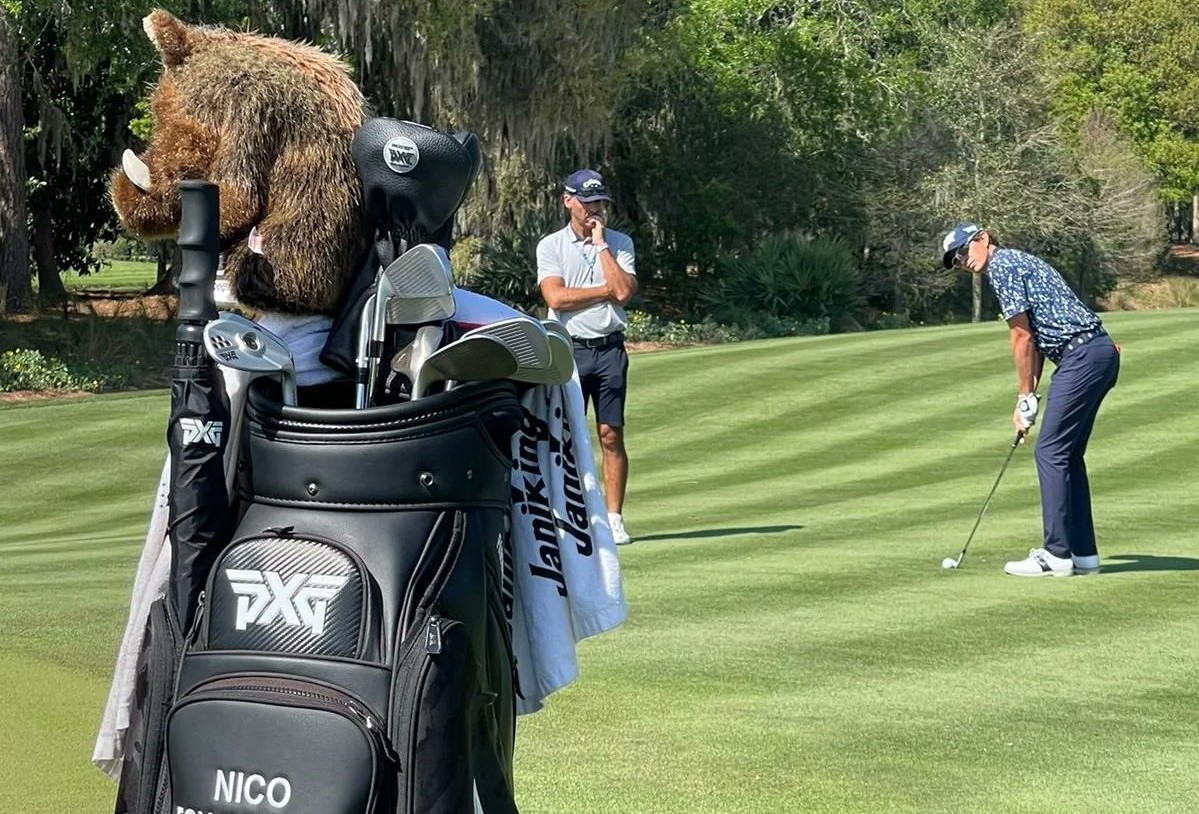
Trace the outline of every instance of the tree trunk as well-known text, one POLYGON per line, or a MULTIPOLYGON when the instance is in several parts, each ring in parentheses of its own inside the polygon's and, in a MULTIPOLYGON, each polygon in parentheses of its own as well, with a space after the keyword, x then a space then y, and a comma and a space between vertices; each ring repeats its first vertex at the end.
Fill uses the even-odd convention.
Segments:
POLYGON ((156 283, 145 293, 162 295, 176 293, 178 289, 178 278, 182 261, 182 253, 177 243, 173 241, 163 241, 156 244, 158 254, 156 283))
POLYGON ((1190 243, 1199 243, 1199 194, 1194 194, 1192 200, 1192 204, 1191 213, 1192 219, 1190 243))
POLYGON ((972 322, 976 323, 981 322, 982 302, 983 297, 982 274, 976 273, 971 275, 972 287, 972 322))
POLYGON ((26 197, 25 191, 27 179, 24 162, 22 94, 19 47, 14 24, 7 11, 0 7, 0 291, 4 291, 5 304, 8 311, 24 311, 29 307, 32 296, 28 259, 28 243, 26 197))
POLYGON ((67 301, 67 293, 61 277, 54 249, 53 228, 48 213, 38 212, 35 217, 33 240, 34 255, 39 284, 38 301, 44 305, 58 305, 67 301))

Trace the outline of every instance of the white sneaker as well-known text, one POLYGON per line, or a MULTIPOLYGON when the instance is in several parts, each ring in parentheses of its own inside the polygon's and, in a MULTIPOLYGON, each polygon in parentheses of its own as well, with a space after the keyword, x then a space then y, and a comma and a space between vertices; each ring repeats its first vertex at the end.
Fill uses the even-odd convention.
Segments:
POLYGON ((608 518, 610 527, 614 541, 617 545, 626 545, 632 542, 631 538, 625 528, 622 515, 619 513, 608 512, 608 518))
POLYGON ((1076 575, 1090 575, 1099 573, 1100 569, 1100 560, 1098 555, 1079 556, 1073 555, 1073 573, 1076 575))
POLYGON ((1004 572, 1010 575, 1031 577, 1050 576, 1072 576, 1074 567, 1073 561, 1070 557, 1063 558, 1057 557, 1043 548, 1031 549, 1028 557, 1024 560, 1008 562, 1004 568, 1004 572))

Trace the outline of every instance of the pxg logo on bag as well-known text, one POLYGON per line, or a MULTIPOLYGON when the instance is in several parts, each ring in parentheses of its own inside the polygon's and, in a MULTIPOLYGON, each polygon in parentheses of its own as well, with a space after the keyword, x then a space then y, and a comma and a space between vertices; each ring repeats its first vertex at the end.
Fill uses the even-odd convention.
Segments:
POLYGON ((246 538, 227 547, 213 567, 208 600, 206 647, 216 650, 243 650, 314 655, 357 657, 365 643, 365 620, 369 607, 369 579, 353 556, 338 543, 290 536, 246 538))
POLYGON ((233 591, 238 595, 235 628, 242 632, 252 625, 269 625, 279 618, 283 625, 306 627, 315 637, 324 634, 326 614, 329 604, 349 579, 345 576, 297 573, 285 580, 279 572, 247 569, 226 569, 225 574, 233 591))
POLYGON ((209 421, 193 418, 181 418, 179 422, 182 430, 182 446, 189 446, 195 444, 206 444, 216 447, 220 447, 225 423, 219 420, 209 421))

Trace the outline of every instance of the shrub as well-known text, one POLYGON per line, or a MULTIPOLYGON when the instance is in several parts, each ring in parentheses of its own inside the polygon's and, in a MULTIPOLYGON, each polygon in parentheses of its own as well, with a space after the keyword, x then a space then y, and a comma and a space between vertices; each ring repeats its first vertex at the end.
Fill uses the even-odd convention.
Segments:
POLYGON ((631 311, 625 333, 627 340, 633 342, 651 342, 674 345, 700 344, 709 343, 714 344, 786 336, 828 334, 829 324, 827 318, 808 320, 780 319, 768 314, 743 314, 743 319, 736 324, 721 324, 707 318, 699 322, 689 322, 685 320, 669 321, 643 311, 631 311))
POLYGON ((98 391, 108 383, 103 376, 90 376, 73 374, 65 363, 58 359, 44 356, 40 351, 29 349, 8 350, 0 355, 0 392, 12 392, 26 390, 40 391, 45 390, 61 391, 72 390, 98 391))
POLYGON ((841 238, 821 237, 810 239, 792 231, 767 236, 749 253, 718 258, 716 279, 699 295, 708 315, 718 322, 750 328, 753 320, 759 322, 771 318, 784 322, 792 319, 798 324, 821 320, 834 325, 841 316, 850 312, 859 300, 860 272, 854 253, 841 238))
POLYGON ((543 237, 562 228, 564 219, 561 211, 544 209, 527 214, 520 220, 515 228, 501 232, 479 246, 477 269, 466 273, 461 283, 477 293, 492 297, 527 313, 540 313, 544 308, 537 282, 536 246, 543 237))
POLYGON ((121 233, 112 240, 108 241, 96 241, 92 247, 92 254, 97 258, 103 260, 157 260, 158 247, 142 241, 126 233, 121 233))
POLYGON ((903 311, 895 313, 883 311, 879 313, 870 325, 870 330, 881 330, 900 329, 912 327, 914 323, 909 312, 903 311))

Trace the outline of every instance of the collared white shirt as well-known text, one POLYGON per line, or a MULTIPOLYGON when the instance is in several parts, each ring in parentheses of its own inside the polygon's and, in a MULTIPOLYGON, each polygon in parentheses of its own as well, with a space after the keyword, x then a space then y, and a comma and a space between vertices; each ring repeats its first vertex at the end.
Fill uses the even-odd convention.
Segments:
MULTIPOLYGON (((537 246, 538 284, 550 277, 561 277, 566 287, 581 288, 600 286, 604 280, 599 252, 592 246, 590 239, 577 236, 569 225, 543 238, 537 246)), ((624 329, 627 324, 627 315, 623 307, 611 301, 591 304, 579 310, 558 312, 550 308, 549 317, 560 320, 572 337, 591 339, 604 337, 624 329)), ((611 229, 605 229, 605 240, 617 263, 625 272, 635 275, 635 255, 633 241, 627 234, 611 229)))

